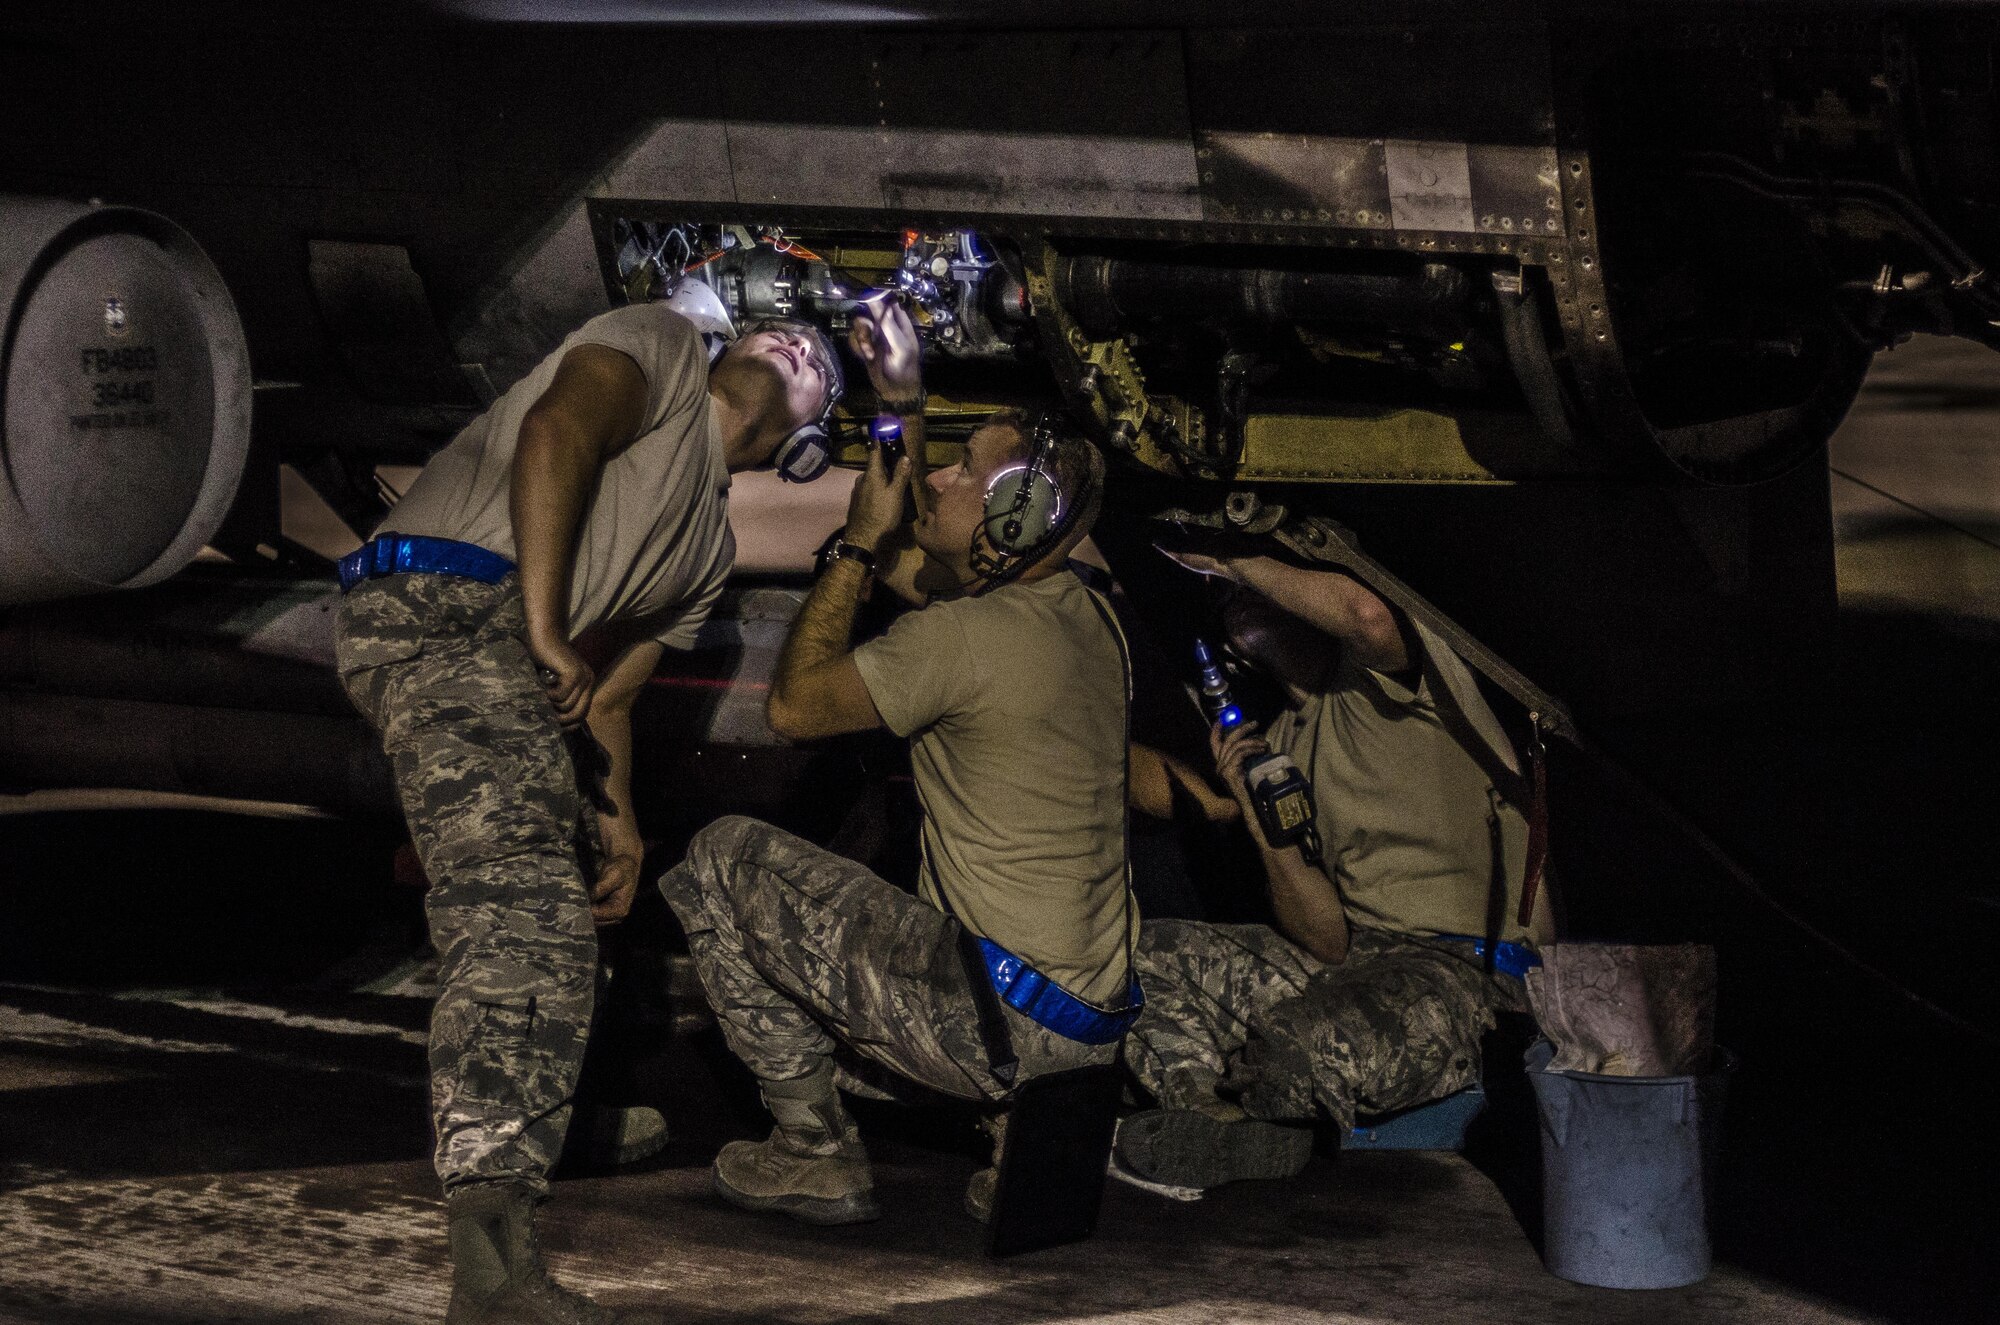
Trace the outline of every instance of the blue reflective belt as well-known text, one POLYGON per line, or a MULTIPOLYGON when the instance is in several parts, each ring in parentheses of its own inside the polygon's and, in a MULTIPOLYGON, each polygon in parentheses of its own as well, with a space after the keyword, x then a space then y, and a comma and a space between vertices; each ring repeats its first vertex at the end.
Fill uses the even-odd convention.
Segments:
POLYGON ((1486 938, 1471 936, 1447 934, 1440 934, 1433 937, 1449 942, 1470 944, 1475 957, 1484 960, 1491 945, 1494 954, 1493 968, 1518 980, 1523 980, 1527 971, 1542 965, 1542 960, 1533 950, 1524 946, 1505 941, 1490 945, 1486 938))
POLYGON ((1145 999, 1135 978, 1128 992, 1128 1007, 1115 1011, 1102 1010, 1072 995, 1013 954, 987 939, 976 940, 994 989, 1003 1002, 1050 1031, 1077 1042, 1095 1045, 1114 1043, 1125 1034, 1138 1016, 1145 999))
POLYGON ((343 593, 366 579, 411 572, 449 574, 492 584, 499 582, 515 569, 511 560, 477 545, 450 539, 382 533, 341 559, 337 566, 343 593))

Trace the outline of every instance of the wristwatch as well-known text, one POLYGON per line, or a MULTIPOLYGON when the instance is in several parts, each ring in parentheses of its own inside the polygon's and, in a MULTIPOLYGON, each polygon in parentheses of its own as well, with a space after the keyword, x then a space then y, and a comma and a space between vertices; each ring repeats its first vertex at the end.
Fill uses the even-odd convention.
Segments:
POLYGON ((882 412, 904 417, 923 414, 927 401, 927 393, 920 385, 915 394, 906 398, 879 397, 879 402, 882 412))
POLYGON ((875 573, 877 562, 874 551, 841 538, 836 538, 820 551, 816 574, 823 574, 836 560, 855 560, 870 576, 875 573))

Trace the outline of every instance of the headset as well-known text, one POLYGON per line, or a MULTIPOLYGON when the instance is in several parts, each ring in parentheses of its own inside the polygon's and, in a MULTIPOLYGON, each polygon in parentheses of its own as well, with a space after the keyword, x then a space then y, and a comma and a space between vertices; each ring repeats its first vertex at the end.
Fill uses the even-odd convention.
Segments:
POLYGON ((782 481, 794 483, 808 483, 824 474, 831 464, 832 444, 827 428, 832 411, 830 406, 817 421, 804 425, 789 435, 774 452, 773 465, 782 481))
POLYGON ((1002 467, 989 481, 985 490, 983 518, 972 539, 971 562, 982 583, 971 592, 982 593, 1007 583, 1033 565, 1066 535, 1082 504, 1066 495, 1053 465, 1059 430, 1057 418, 1045 411, 1035 415, 1029 431, 1031 440, 1029 458, 1002 467))

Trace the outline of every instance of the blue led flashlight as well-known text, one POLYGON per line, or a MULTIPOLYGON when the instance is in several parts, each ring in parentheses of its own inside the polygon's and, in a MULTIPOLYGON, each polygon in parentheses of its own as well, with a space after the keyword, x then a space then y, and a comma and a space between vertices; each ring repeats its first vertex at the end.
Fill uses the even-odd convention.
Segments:
POLYGON ((1233 702, 1225 676, 1214 659, 1212 651, 1204 640, 1197 638, 1194 644, 1195 657, 1200 675, 1201 706, 1209 721, 1228 729, 1238 726, 1245 720, 1242 710, 1233 702))

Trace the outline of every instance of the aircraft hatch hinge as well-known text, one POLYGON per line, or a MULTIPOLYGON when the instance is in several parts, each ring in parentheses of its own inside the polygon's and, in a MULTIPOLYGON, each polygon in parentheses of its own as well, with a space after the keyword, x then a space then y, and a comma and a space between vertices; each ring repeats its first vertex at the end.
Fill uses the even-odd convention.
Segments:
POLYGON ((1171 395, 1150 395, 1130 337, 1095 340, 1068 314, 1052 275, 1056 266, 1054 251, 1045 244, 1024 254, 1027 296, 1042 345, 1063 396, 1073 412, 1090 426, 1106 449, 1125 456, 1150 469, 1175 477, 1224 477, 1233 457, 1215 454, 1209 420, 1203 410, 1171 395))

